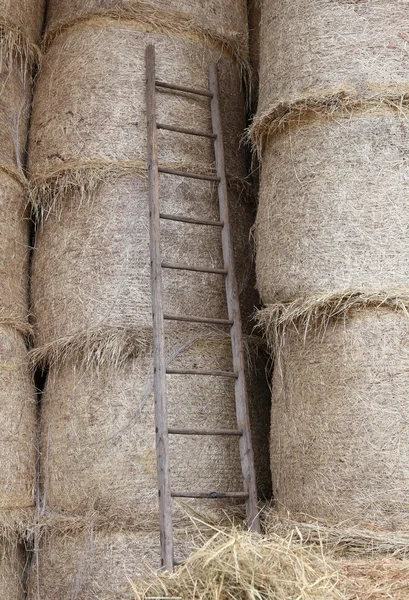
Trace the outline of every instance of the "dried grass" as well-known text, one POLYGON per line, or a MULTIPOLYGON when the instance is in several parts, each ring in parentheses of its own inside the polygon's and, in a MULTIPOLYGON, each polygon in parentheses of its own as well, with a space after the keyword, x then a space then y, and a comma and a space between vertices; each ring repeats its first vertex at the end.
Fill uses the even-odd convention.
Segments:
POLYGON ((329 93, 301 99, 293 103, 283 102, 272 110, 256 115, 246 135, 246 140, 253 142, 253 149, 258 151, 258 156, 262 156, 265 143, 269 137, 281 131, 287 131, 286 127, 295 127, 306 124, 313 123, 319 124, 344 119, 348 119, 373 115, 387 115, 394 114, 407 120, 409 112, 409 91, 404 86, 394 86, 402 89, 386 89, 364 99, 352 97, 345 92, 333 91, 329 93))
POLYGON ((30 335, 32 330, 28 322, 28 264, 29 242, 29 220, 26 208, 26 195, 20 184, 0 171, 0 325, 13 326, 24 335, 30 335))
MULTIPOLYGON (((63 363, 59 369, 51 368, 43 399, 41 468, 45 507, 59 513, 87 518, 91 512, 108 521, 126 524, 136 530, 151 529, 158 525, 154 412, 152 354, 147 352, 130 359, 118 368, 105 365, 93 369, 88 363, 72 361, 63 363), (73 402, 77 409, 72 411, 73 402)), ((181 489, 196 489, 198 472, 201 476, 201 489, 238 490, 242 487, 237 439, 187 436, 172 436, 170 442, 173 487, 181 489)), ((169 410, 169 425, 179 427, 236 428, 235 416, 233 383, 216 377, 199 378, 187 375, 168 375, 167 380, 167 394, 169 410)), ((223 370, 231 369, 232 357, 229 337, 203 327, 201 332, 184 326, 167 335, 166 345, 167 364, 173 368, 200 368, 223 370)), ((266 400, 265 389, 249 374, 249 399, 254 433, 266 441, 268 425, 254 407, 266 400)), ((220 518, 220 511, 235 505, 230 501, 205 501, 188 502, 208 518, 220 518)), ((265 448, 256 447, 256 462, 265 466, 265 448)), ((176 509, 173 517, 179 518, 176 509)), ((264 476, 263 487, 267 487, 264 476)))
POLYGON ((409 138, 409 119, 395 110, 385 109, 339 119, 335 114, 330 121, 305 120, 271 137, 264 151, 260 187, 260 198, 255 230, 257 284, 262 300, 265 305, 351 289, 359 291, 406 288, 409 244, 406 232, 409 227, 409 217, 407 209, 407 177, 406 150, 409 138))
POLYGON ((153 575, 149 578, 136 580, 132 584, 135 600, 142 600, 154 597, 177 597, 204 600, 210 598, 217 600, 227 600, 233 598, 237 600, 287 600, 288 598, 300 600, 332 600, 344 598, 337 589, 339 579, 337 572, 326 559, 321 550, 294 541, 291 536, 284 537, 273 534, 262 536, 245 532, 238 528, 226 529, 216 528, 210 540, 200 539, 195 551, 174 574, 153 575))
POLYGON ((11 326, 0 326, 0 420, 3 428, 0 446, 0 522, 1 536, 4 537, 4 530, 9 527, 7 523, 15 523, 19 516, 19 512, 25 513, 30 507, 34 507, 34 492, 36 472, 36 417, 35 394, 31 379, 24 338, 15 328, 14 322, 11 326))
MULTIPOLYGON (((155 597, 180 597, 194 600, 217 599, 292 600, 340 599, 345 600, 406 600, 409 588, 408 580, 409 562, 405 555, 400 558, 390 552, 400 534, 385 534, 385 542, 371 554, 368 542, 372 536, 371 531, 343 529, 342 524, 337 528, 279 520, 273 511, 268 511, 263 520, 268 530, 262 537, 245 531, 239 527, 213 527, 214 534, 211 538, 199 535, 195 540, 195 549, 183 565, 172 574, 152 574, 133 579, 132 586, 135 600, 144 600, 155 597)), ((379 537, 374 533, 375 548, 379 537)), ((398 546, 404 541, 401 535, 398 546)))
POLYGON ((224 3, 224 11, 213 20, 213 11, 207 6, 202 18, 198 18, 196 9, 190 14, 165 10, 151 2, 140 0, 131 3, 123 2, 121 6, 116 3, 110 2, 102 9, 98 6, 81 3, 77 10, 73 9, 68 19, 58 22, 49 24, 43 42, 43 48, 46 52, 57 36, 70 29, 77 29, 84 25, 97 25, 101 26, 119 23, 123 26, 139 27, 147 32, 156 32, 173 37, 180 37, 201 42, 238 62, 245 75, 249 71, 248 56, 248 42, 245 18, 240 22, 238 17, 243 13, 244 2, 224 3), (240 29, 235 31, 230 29, 232 22, 240 23, 240 29), (205 26, 208 22, 211 26, 205 26))
MULTIPOLYGON (((223 120, 227 171, 235 178, 245 179, 244 151, 240 146, 245 114, 243 96, 240 89, 240 79, 236 68, 216 51, 190 40, 170 37, 159 33, 150 33, 126 26, 120 21, 106 26, 90 23, 84 31, 68 30, 56 39, 45 56, 37 84, 34 102, 29 154, 29 167, 34 189, 31 194, 36 205, 42 202, 42 195, 47 206, 53 203, 52 193, 61 199, 67 189, 94 189, 102 178, 115 176, 115 172, 134 171, 143 175, 146 167, 145 69, 144 48, 149 43, 154 43, 157 50, 157 77, 167 81, 176 81, 189 87, 208 88, 208 65, 219 60, 221 87, 221 105, 223 120), (108 51, 110 61, 105 60, 108 51)), ((161 164, 179 166, 183 169, 194 168, 205 173, 214 171, 214 155, 211 141, 172 132, 158 131, 159 145, 159 160, 161 164)), ((158 94, 158 121, 170 124, 188 126, 205 131, 211 130, 209 103, 206 98, 167 92, 158 94)))
POLYGON ((30 352, 30 356, 32 363, 45 369, 49 368, 58 369, 68 362, 74 362, 84 368, 90 367, 119 369, 125 365, 129 358, 134 358, 149 352, 152 346, 152 328, 131 327, 125 328, 104 326, 79 333, 52 341, 42 346, 33 348, 30 352))
POLYGON ((345 322, 352 312, 364 311, 371 309, 387 308, 395 312, 401 311, 405 316, 409 318, 409 289, 388 290, 358 291, 353 289, 299 298, 295 300, 273 304, 258 310, 255 317, 258 323, 258 328, 264 332, 272 350, 279 355, 280 347, 285 344, 287 330, 294 331, 305 341, 310 336, 315 336, 319 339, 324 337, 330 322, 337 321, 345 322))
POLYGON ((400 105, 401 101, 407 103, 408 88, 406 71, 407 35, 401 27, 409 19, 409 8, 407 4, 398 0, 387 2, 343 2, 335 5, 327 0, 296 0, 292 2, 285 0, 263 0, 261 4, 260 81, 260 97, 257 118, 253 127, 253 137, 259 141, 263 135, 289 119, 297 119, 299 114, 312 109, 321 112, 331 112, 335 106, 343 105, 346 110, 367 104, 390 103, 400 105), (290 79, 287 73, 294 73, 290 79))
POLYGON ((405 298, 386 295, 382 297, 359 298, 356 305, 353 297, 343 304, 333 303, 333 318, 328 320, 328 310, 323 311, 321 328, 310 318, 299 331, 295 326, 287 327, 280 345, 272 382, 272 398, 270 452, 274 494, 279 512, 301 521, 306 515, 328 523, 344 521, 351 527, 370 523, 374 528, 396 531, 409 529, 408 481, 408 427, 407 414, 409 402, 408 389, 409 357, 407 346, 409 323, 405 298))
MULTIPOLYGON (((122 356, 127 358, 129 338, 128 332, 141 332, 142 348, 146 338, 144 332, 152 326, 149 242, 148 186, 146 180, 130 174, 100 185, 93 196, 81 205, 76 194, 66 197, 60 211, 49 215, 38 231, 32 268, 32 310, 35 317, 36 347, 46 346, 35 354, 41 360, 41 354, 52 356, 54 346, 60 355, 76 343, 79 338, 87 340, 92 354, 99 353, 97 341, 105 330, 106 341, 114 334, 116 345, 123 344, 122 356)), ((170 314, 225 318, 227 311, 223 278, 218 275, 176 271, 163 271, 165 311, 170 314)), ((161 228, 162 255, 165 261, 208 267, 218 267, 223 264, 221 253, 220 231, 214 228, 163 221, 161 228)), ((160 179, 161 210, 166 213, 200 218, 219 219, 215 184, 168 176, 160 179)), ((251 282, 251 249, 248 240, 251 215, 249 207, 230 194, 232 228, 235 232, 235 256, 239 282, 243 319, 244 323, 256 303, 254 289, 248 289, 251 282)))
POLYGON ((33 66, 40 63, 41 52, 39 48, 27 35, 28 34, 15 25, 0 19, 0 70, 6 69, 10 71, 16 69, 30 79, 32 75, 33 66))

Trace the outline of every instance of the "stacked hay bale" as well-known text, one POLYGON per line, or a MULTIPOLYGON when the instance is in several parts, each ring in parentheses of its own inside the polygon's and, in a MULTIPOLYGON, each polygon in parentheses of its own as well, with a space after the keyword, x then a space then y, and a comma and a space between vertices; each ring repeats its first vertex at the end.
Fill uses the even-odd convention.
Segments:
POLYGON ((407 434, 409 325, 407 311, 409 297, 407 179, 409 129, 407 108, 409 87, 406 70, 407 34, 402 25, 409 20, 409 5, 399 2, 332 2, 325 0, 263 0, 261 22, 260 95, 258 113, 251 133, 262 154, 261 194, 257 222, 257 283, 265 306, 259 318, 270 333, 277 357, 273 386, 271 461, 277 505, 299 518, 302 514, 333 521, 372 522, 387 528, 407 528, 409 479, 407 434))
POLYGON ((26 338, 30 330, 28 319, 28 288, 29 216, 27 209, 27 188, 24 171, 24 160, 31 99, 32 72, 39 55, 37 43, 40 36, 43 16, 43 1, 17 1, 1 0, 0 5, 0 266, 0 417, 2 427, 0 451, 0 597, 21 600, 24 596, 24 566, 26 558, 22 542, 22 533, 32 521, 34 513, 36 471, 36 416, 35 395, 27 359, 26 338))
MULTIPOLYGON (((248 246, 249 215, 238 191, 246 173, 240 139, 244 125, 244 106, 240 84, 240 68, 246 61, 246 8, 244 2, 171 2, 64 2, 50 1, 44 44, 46 51, 34 101, 29 157, 33 201, 45 218, 37 236, 33 263, 32 302, 36 333, 35 359, 49 370, 42 411, 42 447, 41 464, 44 534, 38 557, 39 595, 48 598, 92 597, 118 593, 127 588, 127 573, 135 575, 145 567, 145 558, 155 567, 159 565, 158 517, 152 386, 152 342, 150 284, 148 192, 146 175, 145 46, 153 42, 157 51, 157 77, 189 87, 208 87, 208 64, 219 61, 229 183, 244 315, 252 311, 254 295, 247 293, 249 275, 248 246)), ((205 439, 174 436, 171 441, 171 477, 175 490, 242 489, 237 439, 205 439)), ((170 423, 178 426, 233 427, 235 418, 233 389, 230 380, 175 375, 168 378, 170 423)), ((165 271, 164 276, 166 312, 213 317, 225 316, 224 282, 218 275, 165 271)), ((167 358, 175 367, 227 369, 232 365, 227 334, 205 327, 168 327, 167 358)), ((221 265, 220 233, 204 227, 164 222, 161 231, 163 259, 200 266, 221 265)), ((160 194, 163 212, 217 219, 217 191, 211 182, 162 176, 160 194)), ((210 141, 159 131, 159 161, 169 167, 205 173, 213 172, 214 151, 210 141)), ((208 99, 166 92, 158 94, 158 121, 211 130, 208 99)), ((208 518, 221 515, 206 504, 192 504, 208 518)), ((176 525, 186 522, 180 509, 174 512, 176 525)))

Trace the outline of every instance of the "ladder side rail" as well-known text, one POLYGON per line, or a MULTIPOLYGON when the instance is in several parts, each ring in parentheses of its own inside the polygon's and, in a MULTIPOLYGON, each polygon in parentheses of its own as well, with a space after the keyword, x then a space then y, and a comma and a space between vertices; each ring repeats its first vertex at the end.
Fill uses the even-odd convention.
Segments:
POLYGON ((212 93, 211 104, 211 114, 213 130, 217 137, 214 142, 217 175, 220 180, 218 186, 218 191, 220 214, 220 220, 224 222, 224 226, 222 230, 222 246, 224 262, 224 267, 228 272, 225 279, 228 316, 233 323, 231 330, 232 349, 234 370, 238 376, 235 382, 235 399, 238 428, 243 431, 239 444, 244 487, 248 495, 246 503, 248 526, 254 531, 260 532, 260 523, 257 502, 257 492, 253 450, 252 446, 245 369, 245 362, 238 289, 234 265, 234 258, 230 227, 228 205, 228 196, 225 167, 219 92, 217 65, 213 63, 210 67, 209 78, 210 92, 212 93))
POLYGON ((166 369, 164 324, 163 311, 163 291, 160 250, 159 183, 156 114, 155 59, 155 49, 153 45, 148 45, 145 52, 146 66, 147 144, 148 177, 149 189, 150 237, 151 283, 154 351, 154 393, 155 417, 159 513, 162 568, 172 571, 174 554, 173 549, 172 508, 172 500, 170 490, 169 445, 167 426, 166 369))

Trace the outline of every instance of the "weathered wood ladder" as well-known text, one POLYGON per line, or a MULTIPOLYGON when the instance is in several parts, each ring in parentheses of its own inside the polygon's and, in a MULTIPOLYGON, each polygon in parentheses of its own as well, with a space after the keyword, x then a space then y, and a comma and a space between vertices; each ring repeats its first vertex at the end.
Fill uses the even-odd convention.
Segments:
POLYGON ((254 463, 249 420, 242 332, 238 291, 235 273, 229 217, 219 97, 217 65, 210 65, 209 90, 193 89, 156 80, 155 68, 155 47, 149 44, 146 49, 147 146, 149 188, 151 277, 153 316, 154 356, 154 390, 160 529, 162 567, 172 571, 174 564, 172 517, 172 497, 195 498, 242 498, 246 500, 248 527, 255 531, 260 531, 254 463), (172 491, 170 482, 168 434, 185 435, 207 435, 238 436, 244 488, 243 492, 190 492, 172 491), (238 430, 177 429, 168 427, 167 419, 166 374, 184 374, 235 378, 235 402, 238 430), (233 371, 180 370, 166 367, 165 348, 165 331, 164 324, 165 320, 221 325, 230 327, 233 362, 233 371), (164 268, 176 269, 224 275, 229 319, 218 319, 164 314, 163 304, 162 272, 164 268), (223 268, 217 269, 195 267, 191 265, 163 263, 161 259, 160 246, 160 219, 220 228, 224 264, 223 268), (159 174, 168 174, 217 182, 220 216, 220 220, 193 219, 180 215, 164 214, 160 212, 159 193, 159 174), (216 162, 216 176, 171 170, 158 166, 157 128, 213 139, 216 162), (156 98, 157 88, 163 88, 185 94, 209 97, 213 133, 206 133, 176 126, 156 123, 156 98))

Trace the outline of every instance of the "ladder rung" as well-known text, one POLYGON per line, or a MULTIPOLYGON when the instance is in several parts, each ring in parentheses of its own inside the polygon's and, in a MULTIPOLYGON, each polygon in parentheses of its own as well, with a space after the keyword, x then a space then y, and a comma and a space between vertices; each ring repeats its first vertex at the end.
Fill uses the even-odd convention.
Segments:
POLYGON ((175 170, 159 167, 157 172, 167 174, 196 179, 203 180, 211 181, 220 182, 220 177, 212 175, 199 174, 182 171, 175 170))
POLYGON ((199 323, 221 325, 229 325, 229 326, 233 325, 233 321, 226 319, 221 319, 201 317, 189 316, 184 316, 172 315, 164 314, 163 316, 165 320, 177 321, 199 323))
POLYGON ((201 219, 197 219, 175 215, 160 213, 160 218, 162 219, 175 221, 194 224, 203 225, 215 226, 219 227, 223 227, 224 225, 223 221, 216 221, 201 219))
POLYGON ((224 429, 214 429, 216 430, 208 429, 188 429, 168 428, 168 433, 172 434, 181 435, 201 435, 205 436, 209 435, 213 436, 240 436, 243 434, 242 430, 224 429))
POLYGON ((191 375, 201 375, 216 376, 233 378, 237 379, 238 377, 237 373, 227 371, 205 370, 199 370, 177 369, 167 369, 166 372, 168 374, 191 375))
POLYGON ((213 139, 216 139, 216 134, 204 132, 192 129, 187 128, 183 128, 159 123, 157 123, 157 128, 160 129, 185 134, 213 139))
POLYGON ((211 98, 213 97, 213 93, 208 91, 199 89, 182 86, 167 83, 159 80, 155 80, 156 87, 160 87, 173 90, 184 92, 205 96, 211 98))
POLYGON ((203 267, 196 267, 188 265, 182 264, 177 264, 162 262, 162 268, 178 270, 182 270, 189 271, 207 273, 214 274, 227 275, 227 270, 223 269, 215 269, 203 267))
POLYGON ((207 498, 211 499, 228 498, 240 498, 244 499, 248 498, 248 493, 244 492, 171 492, 171 497, 190 498, 207 498))

